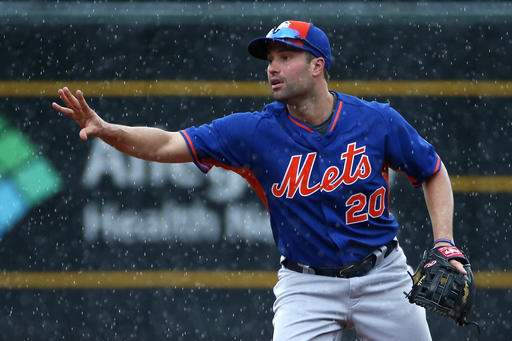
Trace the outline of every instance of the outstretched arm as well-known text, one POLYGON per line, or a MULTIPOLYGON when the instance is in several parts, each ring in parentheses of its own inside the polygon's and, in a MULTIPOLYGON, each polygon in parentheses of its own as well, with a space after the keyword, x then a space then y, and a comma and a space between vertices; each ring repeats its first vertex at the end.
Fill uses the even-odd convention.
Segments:
POLYGON ((186 162, 192 162, 192 157, 189 152, 185 141, 179 132, 169 132, 158 128, 142 127, 132 127, 109 123, 105 121, 93 110, 89 106, 80 90, 76 90, 76 96, 72 94, 68 87, 58 90, 59 97, 64 101, 65 107, 53 102, 51 107, 73 119, 81 128, 79 135, 82 140, 87 140, 89 136, 95 136, 100 138, 120 151, 129 155, 146 160, 171 163, 186 162))
MULTIPOLYGON (((423 189, 426 203, 432 223, 433 233, 434 240, 440 239, 446 239, 453 240, 453 220, 454 204, 452 188, 448 174, 444 164, 441 164, 441 169, 423 184, 423 189)), ((466 273, 461 263, 455 260, 451 260, 450 263, 462 273, 466 273)), ((449 243, 440 242, 435 245, 437 246, 444 245, 449 245, 449 243)))

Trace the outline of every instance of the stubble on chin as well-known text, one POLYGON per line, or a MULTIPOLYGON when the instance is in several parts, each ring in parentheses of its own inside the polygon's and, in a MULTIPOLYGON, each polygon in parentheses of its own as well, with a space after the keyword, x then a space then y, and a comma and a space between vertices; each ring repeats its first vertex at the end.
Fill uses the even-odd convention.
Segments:
POLYGON ((274 100, 282 102, 287 103, 288 99, 289 101, 289 96, 287 96, 281 93, 275 93, 274 92, 273 97, 274 100))
POLYGON ((272 96, 274 100, 281 101, 283 96, 282 95, 279 91, 272 91, 272 96))
POLYGON ((287 89, 283 88, 280 89, 276 91, 272 91, 272 96, 274 99, 275 100, 285 102, 290 97, 288 92, 287 89))

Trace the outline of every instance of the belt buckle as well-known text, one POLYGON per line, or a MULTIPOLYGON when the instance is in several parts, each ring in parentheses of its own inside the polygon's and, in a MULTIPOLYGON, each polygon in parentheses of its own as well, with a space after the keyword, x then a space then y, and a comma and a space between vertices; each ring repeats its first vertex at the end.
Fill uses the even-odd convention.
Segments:
POLYGON ((316 274, 316 271, 312 268, 310 266, 299 263, 297 263, 302 269, 302 273, 309 274, 316 274))
POLYGON ((349 274, 347 272, 351 270, 355 267, 355 264, 354 264, 347 266, 340 269, 339 269, 337 273, 338 277, 343 278, 349 278, 349 274))

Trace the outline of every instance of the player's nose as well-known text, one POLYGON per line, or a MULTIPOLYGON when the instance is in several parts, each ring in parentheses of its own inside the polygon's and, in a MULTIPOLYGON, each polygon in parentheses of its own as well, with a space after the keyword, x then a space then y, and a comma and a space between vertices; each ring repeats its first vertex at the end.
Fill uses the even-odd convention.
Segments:
POLYGON ((273 75, 277 74, 279 72, 278 70, 277 63, 276 63, 273 61, 269 61, 267 68, 267 70, 268 74, 273 75))

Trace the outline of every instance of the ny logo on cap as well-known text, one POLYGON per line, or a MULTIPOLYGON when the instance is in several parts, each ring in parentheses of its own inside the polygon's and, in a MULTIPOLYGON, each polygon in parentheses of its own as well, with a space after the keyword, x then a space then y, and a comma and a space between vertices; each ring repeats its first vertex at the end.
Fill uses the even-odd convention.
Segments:
POLYGON ((273 33, 275 33, 279 31, 280 29, 284 28, 288 28, 290 24, 290 22, 288 21, 286 21, 282 23, 278 26, 274 28, 273 29, 273 33))

